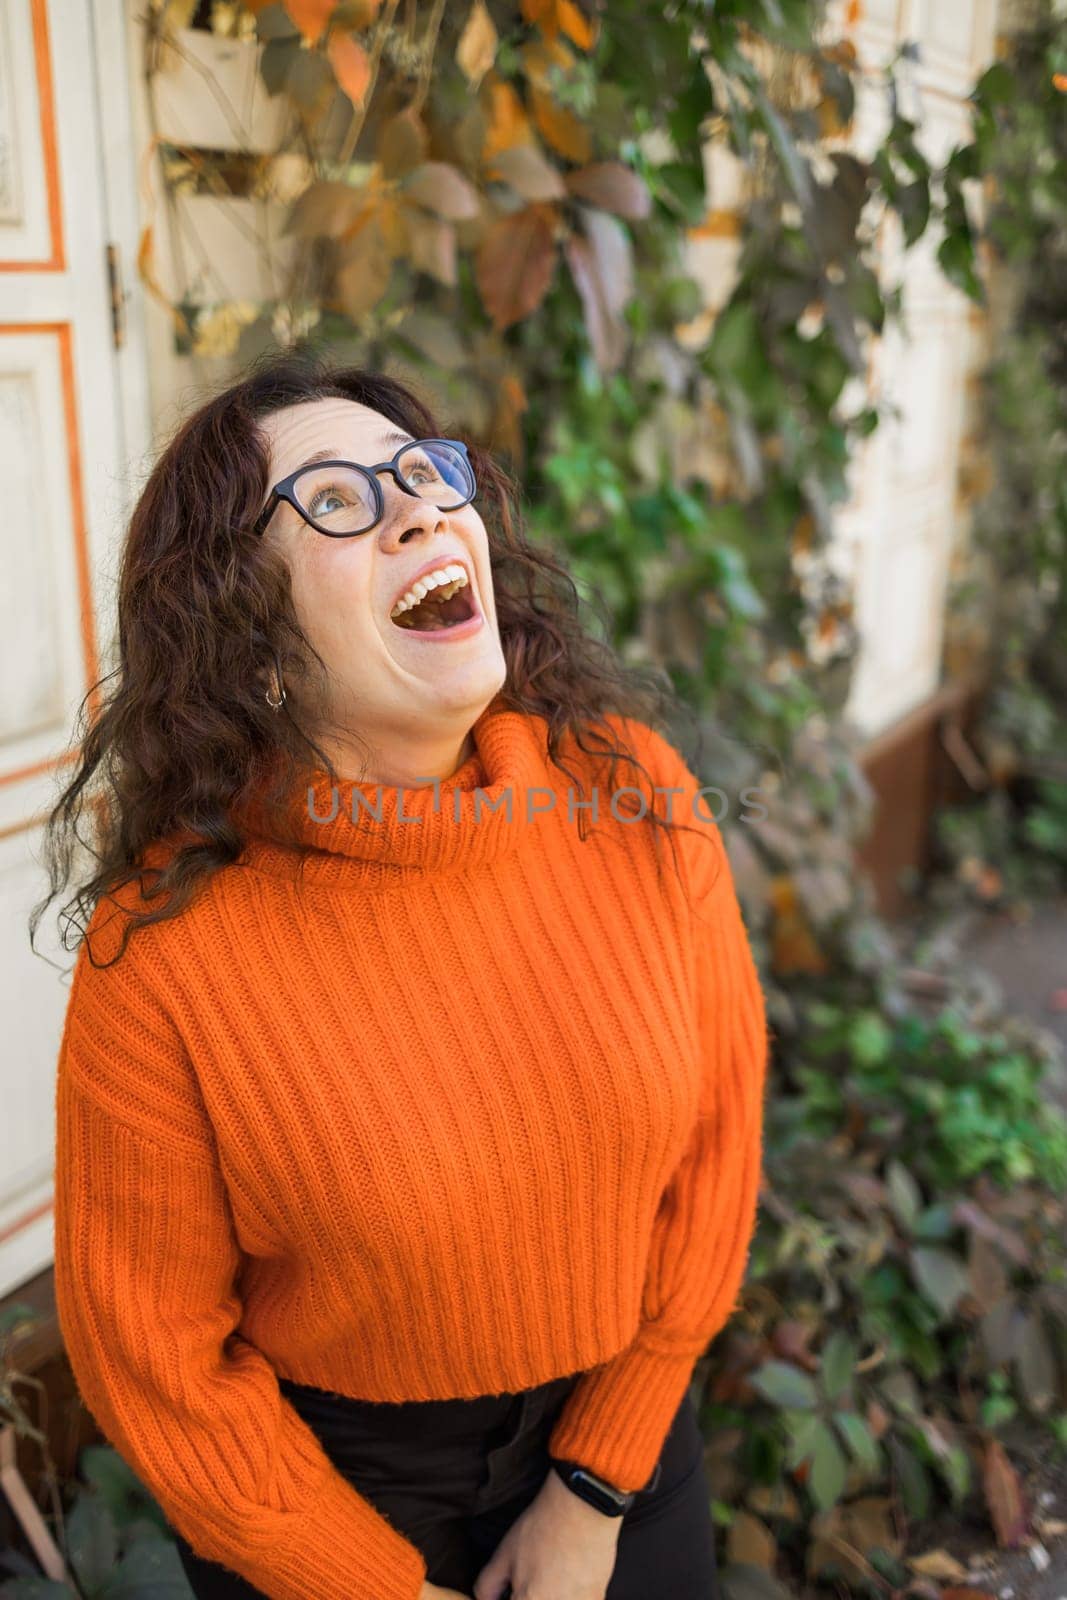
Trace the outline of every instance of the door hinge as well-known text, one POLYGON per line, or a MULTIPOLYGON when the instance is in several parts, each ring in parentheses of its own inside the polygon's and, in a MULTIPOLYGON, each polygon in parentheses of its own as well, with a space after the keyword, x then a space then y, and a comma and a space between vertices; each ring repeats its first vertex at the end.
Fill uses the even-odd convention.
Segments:
POLYGON ((113 347, 117 350, 123 349, 126 333, 125 306, 125 294, 123 288, 120 258, 118 246, 110 241, 106 246, 106 261, 109 290, 113 347))

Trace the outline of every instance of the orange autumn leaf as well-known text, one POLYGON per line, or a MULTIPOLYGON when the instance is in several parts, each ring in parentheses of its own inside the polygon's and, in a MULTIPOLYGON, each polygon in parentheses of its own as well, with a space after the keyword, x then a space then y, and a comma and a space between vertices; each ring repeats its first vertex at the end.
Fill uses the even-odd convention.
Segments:
POLYGON ((573 0, 557 0, 556 14, 560 30, 580 49, 587 51, 593 47, 596 36, 593 24, 587 19, 573 0))
POLYGON ((371 67, 369 57, 361 45, 348 34, 332 34, 328 42, 327 53, 332 68, 340 86, 356 108, 361 108, 371 79, 371 67))
POLYGON ((547 94, 535 88, 530 92, 536 126, 546 142, 559 154, 576 163, 587 163, 592 153, 592 140, 589 130, 575 114, 567 108, 560 106, 547 94))
POLYGON ((1067 93, 1067 73, 1062 72, 1058 72, 1053 75, 1052 82, 1053 86, 1058 92, 1067 93))
POLYGON ((547 94, 552 92, 552 70, 557 67, 566 77, 572 73, 576 64, 576 58, 566 43, 561 38, 547 39, 543 37, 529 40, 520 49, 523 72, 531 86, 547 94))
POLYGON ((687 230, 687 237, 694 238, 736 237, 740 235, 742 227, 741 214, 735 210, 719 208, 708 209, 701 223, 687 230))
POLYGON ((819 101, 816 110, 821 138, 830 139, 841 136, 847 132, 849 123, 842 119, 840 106, 834 96, 825 96, 819 101))
POLYGON ((532 24, 544 25, 546 20, 554 15, 554 0, 522 0, 521 13, 523 21, 532 24))
POLYGON ((769 896, 774 915, 771 939, 772 968, 779 975, 802 972, 818 975, 826 971, 828 966, 827 958, 819 947, 801 906, 793 880, 787 876, 780 876, 771 881, 769 896))
POLYGON ((523 20, 538 26, 547 40, 553 40, 560 31, 579 48, 588 51, 594 43, 597 35, 595 26, 572 0, 523 0, 522 7, 523 20))
POLYGON ((522 452, 521 414, 528 408, 528 400, 519 376, 513 373, 506 373, 499 384, 493 423, 493 436, 494 448, 502 449, 518 461, 522 452))
POLYGON ((315 44, 321 37, 336 6, 337 0, 285 0, 286 8, 292 20, 309 44, 315 44))
POLYGON ((803 554, 810 551, 814 542, 815 528, 814 518, 810 512, 805 512, 798 519, 793 529, 792 540, 792 550, 794 554, 803 554))
POLYGON ((499 152, 533 140, 533 130, 518 95, 511 85, 499 79, 494 79, 488 84, 490 103, 486 133, 481 153, 486 161, 499 152))
POLYGON ((140 237, 136 260, 138 275, 148 291, 166 310, 170 316, 179 337, 192 339, 192 329, 187 317, 178 306, 174 304, 159 282, 154 265, 154 234, 152 224, 147 224, 143 229, 140 237))

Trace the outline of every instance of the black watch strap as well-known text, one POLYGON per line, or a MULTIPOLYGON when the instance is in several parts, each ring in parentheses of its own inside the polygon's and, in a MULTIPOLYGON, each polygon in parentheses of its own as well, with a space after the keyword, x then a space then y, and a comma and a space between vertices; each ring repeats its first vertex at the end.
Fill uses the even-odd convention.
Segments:
MULTIPOLYGON (((622 1491, 580 1464, 550 1457, 551 1465, 569 1489, 604 1514, 610 1516, 621 1516, 630 1508, 638 1491, 622 1491)), ((659 1476, 659 1463, 647 1487, 654 1486, 659 1476)))

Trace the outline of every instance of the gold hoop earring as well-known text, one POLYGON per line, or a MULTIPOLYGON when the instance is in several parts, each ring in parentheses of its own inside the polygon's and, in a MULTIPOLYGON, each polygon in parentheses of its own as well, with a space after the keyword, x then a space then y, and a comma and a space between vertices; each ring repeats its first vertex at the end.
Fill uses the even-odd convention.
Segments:
POLYGON ((266 690, 265 697, 268 704, 276 711, 280 709, 286 698, 286 691, 279 678, 277 681, 278 693, 277 699, 272 698, 270 687, 266 690))

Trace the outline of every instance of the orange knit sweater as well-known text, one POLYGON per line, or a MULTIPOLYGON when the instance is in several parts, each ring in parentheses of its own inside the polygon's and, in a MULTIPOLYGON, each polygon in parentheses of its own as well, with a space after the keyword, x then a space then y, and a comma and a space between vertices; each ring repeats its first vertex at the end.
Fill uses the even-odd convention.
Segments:
MULTIPOLYGON (((651 825, 633 814, 635 771, 617 768, 614 783, 569 744, 567 766, 598 788, 597 815, 577 810, 578 788, 547 759, 544 722, 491 704, 475 725, 475 752, 448 781, 408 790, 341 784, 336 817, 313 821, 306 791, 293 801, 308 847, 303 880, 250 803, 243 816, 252 831, 240 861, 216 874, 182 915, 135 934, 114 966, 120 911, 101 901, 79 948, 57 1070, 55 1281, 59 1322, 84 1402, 173 1523, 202 1555, 221 1561, 277 1600, 416 1600, 427 1571, 421 1552, 337 1471, 277 1386, 278 1375, 350 1396, 391 1402, 514 1391, 585 1370, 549 1438, 555 1455, 576 1460, 628 1490, 644 1486, 697 1358, 734 1309, 755 1227, 767 1040, 762 996, 718 828, 690 806, 698 783, 671 745, 641 723, 618 723, 662 790, 656 807, 695 827, 677 834, 681 884, 666 841, 657 881, 651 825)), ((314 796, 314 818, 329 817, 332 795, 324 773, 314 796)))

